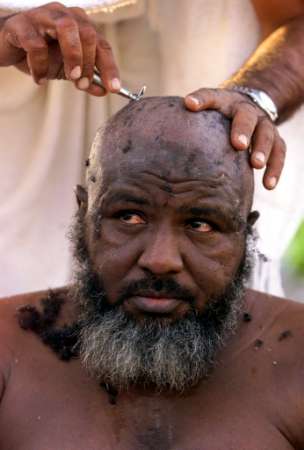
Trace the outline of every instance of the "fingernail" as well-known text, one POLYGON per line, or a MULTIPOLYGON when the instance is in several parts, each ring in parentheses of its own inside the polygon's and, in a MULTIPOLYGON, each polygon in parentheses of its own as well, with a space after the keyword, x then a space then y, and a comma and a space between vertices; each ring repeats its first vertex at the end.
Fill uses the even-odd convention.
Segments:
POLYGON ((46 31, 47 35, 49 35, 51 38, 56 39, 57 35, 56 30, 51 29, 47 29, 46 31))
POLYGON ((78 82, 77 85, 79 89, 84 90, 88 89, 90 85, 89 79, 85 77, 81 78, 78 82))
POLYGON ((254 155, 254 159, 264 165, 265 163, 265 157, 264 153, 260 152, 255 152, 254 155))
POLYGON ((243 134, 242 134, 238 136, 238 139, 240 143, 246 147, 248 147, 248 143, 249 144, 247 136, 243 134))
POLYGON ((81 76, 81 67, 79 66, 75 66, 74 69, 71 70, 70 74, 70 78, 73 80, 78 80, 81 76))
POLYGON ((267 186, 272 189, 276 186, 277 182, 277 181, 276 177, 270 177, 267 181, 267 186))
POLYGON ((121 88, 121 84, 119 79, 115 78, 111 80, 111 88, 114 90, 119 91, 121 88))
POLYGON ((46 84, 48 80, 45 78, 41 78, 38 82, 39 86, 40 84, 41 86, 46 84))
POLYGON ((198 107, 200 104, 199 100, 195 97, 191 96, 188 96, 186 97, 188 101, 189 101, 194 105, 192 106, 198 107))

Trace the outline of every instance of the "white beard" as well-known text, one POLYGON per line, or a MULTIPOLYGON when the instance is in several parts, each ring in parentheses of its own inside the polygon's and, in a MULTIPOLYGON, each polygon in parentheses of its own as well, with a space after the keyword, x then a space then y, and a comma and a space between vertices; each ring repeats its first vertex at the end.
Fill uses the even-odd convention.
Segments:
POLYGON ((159 391, 167 390, 177 392, 182 392, 198 384, 200 380, 209 375, 219 350, 223 347, 230 335, 234 333, 237 327, 239 315, 242 310, 242 289, 236 299, 220 330, 210 330, 205 332, 193 318, 183 319, 173 325, 160 326, 154 318, 144 325, 129 320, 123 311, 113 311, 106 313, 102 319, 83 328, 80 338, 80 357, 84 366, 93 377, 103 383, 109 384, 119 391, 126 389, 133 385, 153 386, 159 391))

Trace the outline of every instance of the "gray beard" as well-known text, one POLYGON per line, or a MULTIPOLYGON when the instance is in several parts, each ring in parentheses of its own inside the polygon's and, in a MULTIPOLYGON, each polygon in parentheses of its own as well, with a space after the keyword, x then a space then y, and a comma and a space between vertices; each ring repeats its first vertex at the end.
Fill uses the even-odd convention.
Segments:
POLYGON ((202 327, 200 318, 194 315, 180 320, 175 323, 163 325, 153 318, 146 319, 144 324, 139 324, 126 315, 123 310, 114 310, 105 314, 101 320, 92 322, 82 329, 81 335, 80 356, 83 363, 87 370, 101 381, 114 386, 119 390, 127 389, 133 385, 150 385, 159 390, 169 390, 181 392, 195 385, 204 377, 208 375, 214 363, 216 354, 236 328, 242 303, 241 296, 230 310, 223 325, 213 330, 202 327))
MULTIPOLYGON (((109 384, 119 391, 135 386, 151 386, 159 391, 166 390, 182 392, 198 384, 200 380, 209 375, 216 362, 216 356, 236 330, 243 307, 245 285, 250 273, 252 252, 249 245, 245 256, 236 276, 220 297, 209 300, 202 313, 197 314, 193 308, 185 317, 173 322, 147 316, 143 321, 139 321, 129 315, 119 306, 109 306, 106 299, 106 293, 92 267, 85 246, 80 222, 75 226, 73 238, 78 266, 76 272, 76 293, 74 293, 80 312, 81 331, 79 339, 80 357, 84 366, 90 374, 101 382, 109 384)), ((247 242, 252 236, 248 235, 247 242)))

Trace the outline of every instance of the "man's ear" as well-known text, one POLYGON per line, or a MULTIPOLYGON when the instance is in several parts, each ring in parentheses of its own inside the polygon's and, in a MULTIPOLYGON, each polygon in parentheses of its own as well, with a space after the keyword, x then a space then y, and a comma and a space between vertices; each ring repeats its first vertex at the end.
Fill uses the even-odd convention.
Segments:
POLYGON ((79 185, 77 185, 74 190, 76 195, 76 198, 79 209, 83 207, 86 211, 87 210, 88 200, 88 195, 86 190, 83 186, 79 185))
POLYGON ((248 216, 247 221, 249 225, 253 226, 256 222, 258 219, 260 215, 261 214, 257 211, 251 211, 248 216))

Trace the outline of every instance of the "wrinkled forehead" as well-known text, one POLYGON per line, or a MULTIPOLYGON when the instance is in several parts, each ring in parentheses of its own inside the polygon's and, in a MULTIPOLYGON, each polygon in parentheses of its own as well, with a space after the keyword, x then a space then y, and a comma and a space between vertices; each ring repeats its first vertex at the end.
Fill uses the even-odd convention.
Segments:
POLYGON ((124 109, 111 120, 105 130, 97 135, 91 151, 87 180, 90 203, 114 182, 121 180, 134 179, 144 172, 153 174, 168 181, 183 181, 200 180, 206 184, 221 180, 221 185, 226 185, 228 190, 234 195, 235 199, 244 197, 244 184, 247 177, 248 192, 252 191, 252 176, 248 161, 248 156, 243 152, 237 152, 232 149, 230 142, 230 122, 217 112, 192 113, 186 110, 177 102, 168 103, 151 102, 143 106, 140 101, 128 110, 124 109))

